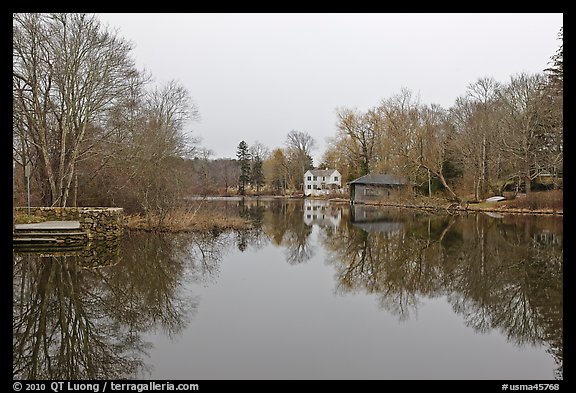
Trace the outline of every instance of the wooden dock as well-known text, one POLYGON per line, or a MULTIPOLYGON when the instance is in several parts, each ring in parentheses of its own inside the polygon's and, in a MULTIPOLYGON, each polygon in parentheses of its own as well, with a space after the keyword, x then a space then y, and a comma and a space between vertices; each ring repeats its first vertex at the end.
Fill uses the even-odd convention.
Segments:
POLYGON ((88 242, 88 234, 82 230, 79 221, 46 221, 46 222, 27 224, 15 224, 13 232, 13 245, 28 245, 32 244, 37 245, 41 244, 46 245, 60 245, 83 244, 88 242))

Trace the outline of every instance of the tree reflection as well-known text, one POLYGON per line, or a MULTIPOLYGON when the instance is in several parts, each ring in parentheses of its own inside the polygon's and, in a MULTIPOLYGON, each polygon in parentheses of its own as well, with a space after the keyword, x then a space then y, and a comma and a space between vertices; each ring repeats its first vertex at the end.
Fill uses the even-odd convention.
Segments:
POLYGON ((482 215, 470 216, 435 216, 412 212, 399 213, 390 210, 376 221, 354 223, 345 220, 335 231, 323 231, 321 240, 329 253, 327 260, 336 268, 337 291, 341 293, 363 291, 377 295, 380 306, 404 320, 417 310, 421 298, 446 296, 456 313, 463 316, 466 324, 479 332, 487 332, 493 329, 501 330, 510 340, 518 345, 546 344, 558 365, 557 376, 562 379, 562 315, 562 229, 558 227, 558 221, 532 217, 498 220, 482 215))
POLYGON ((238 216, 251 220, 252 225, 251 229, 235 231, 236 245, 239 251, 244 252, 248 247, 257 250, 271 243, 276 246, 284 247, 286 262, 292 265, 308 262, 314 255, 314 248, 310 240, 313 228, 305 223, 303 217, 304 211, 302 201, 273 200, 264 202, 257 199, 253 200, 247 199, 238 202, 238 216))
POLYGON ((237 247, 241 252, 245 251, 249 245, 256 249, 260 249, 268 243, 268 239, 266 235, 263 231, 262 224, 266 209, 263 203, 258 199, 250 201, 245 201, 243 198, 238 204, 239 216, 250 220, 252 227, 249 229, 236 231, 237 247))
POLYGON ((220 262, 224 256, 230 249, 234 247, 234 238, 232 233, 224 233, 214 234, 210 232, 201 233, 187 234, 182 236, 185 241, 186 245, 184 249, 184 254, 180 257, 186 261, 192 267, 189 271, 191 278, 194 282, 205 281, 212 281, 216 279, 220 271, 220 262))
POLYGON ((147 346, 133 331, 126 329, 111 318, 107 318, 106 304, 98 300, 107 290, 98 283, 99 270, 82 268, 78 256, 60 256, 46 257, 27 255, 15 258, 14 273, 13 322, 13 378, 18 379, 89 379, 118 378, 135 373, 144 366, 140 358, 147 346))
POLYGON ((312 232, 312 227, 305 224, 303 217, 304 211, 302 202, 298 203, 278 200, 270 202, 269 214, 264 217, 263 224, 263 230, 268 236, 273 244, 286 247, 285 253, 287 262, 292 265, 304 263, 311 259, 314 254, 314 248, 310 240, 310 236, 312 232))
POLYGON ((442 257, 437 251, 439 239, 446 235, 443 229, 452 225, 450 219, 444 220, 429 218, 424 227, 412 231, 412 236, 408 231, 418 217, 414 214, 396 212, 390 209, 385 217, 380 217, 378 221, 371 220, 356 222, 345 221, 335 232, 323 232, 323 242, 329 252, 328 263, 335 264, 337 280, 337 291, 343 293, 363 290, 378 295, 379 306, 397 315, 402 320, 409 318, 412 312, 416 311, 419 303, 418 296, 426 294, 437 295, 442 292, 442 283, 437 272, 442 267, 442 257))
POLYGON ((197 302, 192 293, 186 292, 186 281, 199 279, 205 275, 214 274, 222 254, 231 243, 220 237, 168 236, 146 233, 128 233, 116 247, 104 247, 111 255, 94 255, 88 251, 47 254, 15 252, 13 268, 13 378, 18 379, 108 379, 131 378, 147 372, 148 368, 143 359, 152 345, 143 339, 143 333, 160 330, 171 336, 180 334, 188 323, 197 306, 197 302), (106 261, 99 265, 96 260, 106 261))
POLYGON ((196 301, 184 293, 182 288, 186 277, 189 239, 183 236, 170 236, 154 233, 129 233, 122 243, 123 260, 120 269, 102 275, 101 279, 108 289, 105 299, 109 314, 132 331, 144 332, 157 327, 172 336, 178 334, 188 322, 187 314, 195 309, 196 301))

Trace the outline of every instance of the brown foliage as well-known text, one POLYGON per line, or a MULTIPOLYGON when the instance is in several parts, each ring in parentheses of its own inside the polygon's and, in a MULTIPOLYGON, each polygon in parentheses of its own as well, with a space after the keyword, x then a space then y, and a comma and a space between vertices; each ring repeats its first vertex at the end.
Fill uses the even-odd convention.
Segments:
POLYGON ((533 210, 540 210, 549 209, 555 211, 563 211, 563 190, 550 190, 552 191, 532 192, 527 196, 526 195, 518 196, 516 198, 503 202, 503 205, 509 208, 513 208, 533 210))
POLYGON ((126 217, 126 227, 130 229, 141 230, 154 230, 172 232, 205 231, 231 229, 247 229, 251 227, 249 220, 236 216, 231 216, 220 212, 209 210, 199 210, 195 212, 183 209, 173 209, 162 222, 161 226, 151 225, 150 223, 160 222, 153 217, 150 219, 141 215, 131 215, 126 217))

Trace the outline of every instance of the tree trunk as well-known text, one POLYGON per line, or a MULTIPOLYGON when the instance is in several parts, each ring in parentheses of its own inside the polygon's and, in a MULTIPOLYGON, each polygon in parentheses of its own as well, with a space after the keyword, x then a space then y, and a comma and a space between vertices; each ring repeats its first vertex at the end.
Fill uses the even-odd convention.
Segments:
POLYGON ((484 199, 487 195, 488 185, 488 175, 489 177, 488 168, 488 160, 487 143, 486 136, 483 136, 482 145, 481 173, 480 193, 480 197, 484 199))
POLYGON ((431 170, 427 165, 420 163, 419 165, 423 168, 429 171, 430 171, 438 177, 443 185, 449 193, 451 197, 451 199, 460 204, 461 200, 448 185, 442 173, 442 168, 438 171, 431 170))
POLYGON ((476 172, 474 172, 473 187, 474 193, 474 197, 477 202, 480 199, 479 194, 479 181, 476 177, 476 172))
POLYGON ((428 195, 430 199, 431 196, 431 177, 430 170, 426 171, 428 172, 428 195))
POLYGON ((453 200, 460 204, 461 200, 453 191, 449 186, 446 181, 440 170, 439 174, 438 172, 437 174, 441 181, 443 185, 447 190, 450 194, 453 200))
POLYGON ((527 197, 529 197, 531 192, 531 180, 529 175, 526 175, 525 178, 525 190, 527 197))
POLYGON ((77 202, 78 184, 78 179, 77 172, 75 172, 74 177, 74 188, 72 204, 73 207, 77 207, 77 202))

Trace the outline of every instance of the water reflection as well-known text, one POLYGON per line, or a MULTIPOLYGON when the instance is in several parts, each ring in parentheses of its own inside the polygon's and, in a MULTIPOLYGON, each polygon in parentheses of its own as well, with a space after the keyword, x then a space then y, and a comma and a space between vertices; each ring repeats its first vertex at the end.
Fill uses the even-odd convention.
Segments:
POLYGON ((110 258, 103 258, 108 265, 86 264, 83 251, 60 251, 53 253, 14 253, 13 304, 13 378, 18 379, 71 379, 116 378, 144 367, 138 355, 146 349, 145 345, 132 331, 115 322, 116 310, 106 300, 110 290, 101 284, 108 270, 117 263, 117 254, 113 252, 110 258))
POLYGON ((434 215, 418 210, 387 208, 364 205, 335 204, 325 201, 307 199, 302 202, 281 200, 267 201, 238 201, 240 214, 253 220, 254 229, 237 234, 240 251, 250 246, 260 248, 269 242, 284 249, 286 262, 291 265, 307 262, 314 256, 316 247, 321 246, 327 251, 326 263, 334 267, 336 274, 336 292, 342 294, 364 291, 375 295, 381 308, 403 320, 411 318, 425 298, 445 297, 455 312, 463 318, 467 326, 479 333, 500 330, 515 346, 545 344, 557 364, 556 376, 562 379, 563 349, 563 300, 562 296, 563 256, 562 218, 506 215, 434 215), (314 242, 311 236, 314 227, 319 228, 319 242, 314 242))
POLYGON ((266 209, 264 203, 259 200, 253 201, 253 204, 242 199, 238 204, 238 213, 240 217, 248 219, 252 224, 252 228, 245 230, 240 230, 236 232, 237 242, 237 247, 241 252, 245 251, 248 246, 249 245, 256 249, 260 249, 268 243, 268 240, 263 231, 262 225, 265 211, 266 209))
POLYGON ((167 236, 156 234, 127 234, 121 243, 100 243, 81 250, 14 250, 13 270, 13 378, 18 379, 106 379, 133 378, 137 375, 146 375, 151 368, 144 362, 152 345, 143 338, 145 333, 159 330, 172 337, 179 335, 190 321, 198 305, 195 295, 186 291, 186 282, 202 280, 217 275, 218 263, 223 254, 233 243, 224 236, 201 235, 197 236, 167 236))
POLYGON ((290 265, 305 264, 318 255, 334 270, 334 286, 336 294, 367 293, 373 295, 381 309, 402 321, 411 319, 425 299, 444 298, 468 327, 479 333, 498 331, 517 346, 544 345, 557 364, 557 377, 562 379, 563 359, 563 230, 561 218, 553 217, 466 215, 433 215, 420 211, 330 203, 326 201, 239 200, 231 203, 220 202, 228 213, 247 218, 254 224, 250 230, 174 235, 147 233, 127 233, 119 243, 93 245, 87 249, 53 250, 14 250, 13 269, 13 374, 15 379, 116 379, 150 375, 154 362, 148 358, 154 344, 146 339, 156 333, 178 339, 193 322, 200 300, 193 292, 191 283, 212 283, 218 280, 224 256, 270 248, 279 249, 284 262, 290 265))
POLYGON ((455 312, 464 318, 465 324, 481 334, 495 329, 504 333, 510 341, 518 345, 545 344, 557 363, 557 377, 562 378, 563 348, 562 320, 563 316, 562 288, 563 260, 561 219, 537 217, 508 217, 500 220, 482 215, 466 216, 433 216, 417 212, 381 208, 377 219, 368 212, 351 211, 351 219, 340 225, 336 231, 322 233, 322 244, 330 252, 327 261, 336 268, 337 290, 341 294, 362 291, 376 295, 382 308, 404 320, 416 312, 421 299, 445 296, 455 312))
POLYGON ((322 227, 331 226, 336 227, 340 224, 342 213, 342 205, 331 204, 326 200, 304 199, 304 223, 309 226, 316 225, 322 227))
POLYGON ((335 291, 340 294, 364 292, 375 296, 380 307, 403 321, 412 318, 421 303, 430 298, 445 298, 467 326, 478 333, 499 332, 516 346, 544 345, 557 363, 556 376, 562 379, 563 361, 563 314, 562 281, 563 271, 562 218, 502 215, 434 215, 423 211, 360 205, 333 204, 329 202, 306 199, 302 202, 278 200, 268 202, 246 201, 239 204, 243 216, 252 218, 255 228, 245 235, 250 238, 243 243, 244 249, 252 244, 272 244, 283 249, 287 264, 297 264, 309 261, 321 246, 326 252, 326 263, 335 269, 335 291), (318 239, 310 236, 317 227, 318 239))
POLYGON ((268 208, 262 220, 262 234, 267 237, 272 244, 285 248, 285 259, 287 263, 294 265, 304 263, 310 260, 315 255, 315 247, 310 237, 313 228, 304 222, 303 217, 305 209, 301 201, 295 201, 275 200, 268 203, 268 208))

